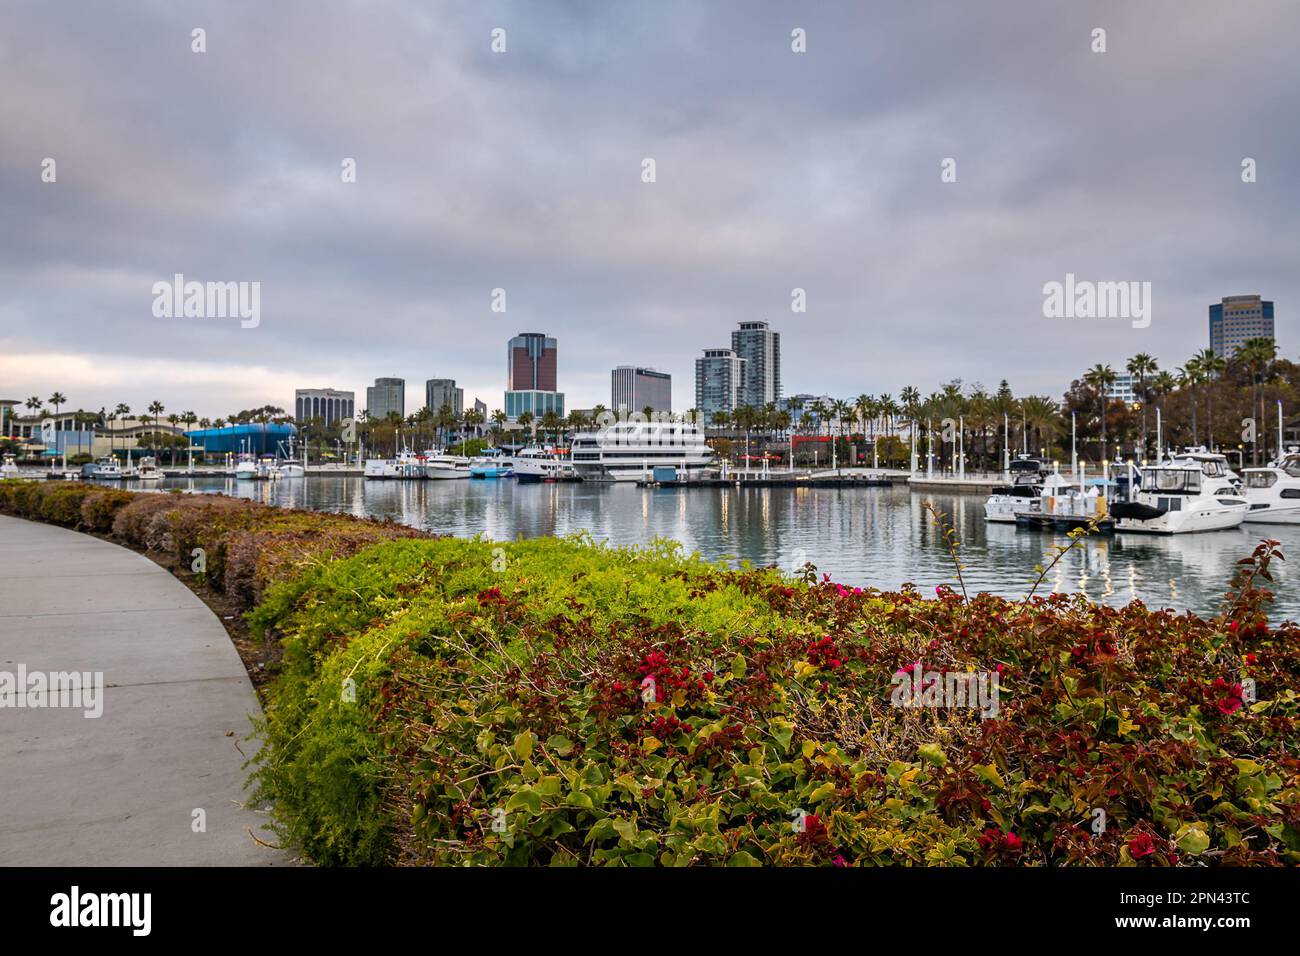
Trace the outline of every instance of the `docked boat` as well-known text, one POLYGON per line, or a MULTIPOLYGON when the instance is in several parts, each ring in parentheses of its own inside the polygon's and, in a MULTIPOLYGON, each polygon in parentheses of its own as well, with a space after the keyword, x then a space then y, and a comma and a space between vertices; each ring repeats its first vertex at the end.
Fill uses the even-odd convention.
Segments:
POLYGON ((1244 494, 1250 506, 1244 521, 1254 523, 1300 524, 1300 451, 1293 449, 1265 467, 1244 469, 1244 494))
POLYGON ((680 481, 698 477, 713 464, 714 453, 705 442, 704 432, 699 426, 679 421, 619 422, 598 430, 575 435, 572 442, 572 464, 578 476, 588 481, 633 481, 650 479, 656 466, 675 466, 680 481))
POLYGON ((470 478, 471 461, 468 457, 445 454, 436 450, 425 451, 424 460, 424 477, 435 480, 470 478))
POLYGON ((500 449, 486 449, 482 455, 471 460, 469 470, 470 477, 478 479, 493 479, 513 476, 512 466, 513 462, 504 455, 500 449))
POLYGON ((235 464, 234 474, 237 480, 256 480, 261 477, 259 464, 256 458, 248 453, 241 453, 235 464))
POLYGON ((1023 455, 1009 462, 1010 484, 996 487, 985 503, 985 521, 1000 523, 1016 523, 1016 511, 1025 511, 1031 500, 1041 498, 1043 485, 1048 472, 1042 460, 1023 455))
POLYGON ((125 477, 123 471, 117 459, 111 456, 100 459, 95 466, 93 477, 99 480, 121 480, 125 477))
POLYGON ((571 461, 567 459, 553 448, 540 446, 530 446, 522 450, 515 456, 513 470, 518 481, 525 483, 546 481, 550 482, 576 480, 580 477, 571 461))
POLYGON ((155 481, 160 480, 163 476, 161 469, 157 466, 156 459, 152 457, 145 457, 140 460, 137 470, 136 479, 143 481, 155 481))
POLYGON ((401 480, 424 479, 425 475, 425 459, 404 448, 392 459, 366 459, 363 474, 366 479, 387 480, 401 480))
POLYGON ((295 454, 292 436, 288 441, 287 448, 284 442, 279 443, 278 451, 283 451, 285 455, 276 457, 275 467, 279 477, 286 479, 295 479, 305 477, 305 444, 304 448, 304 461, 299 461, 295 454))
POLYGON ((16 463, 15 455, 10 454, 5 454, 0 465, 0 479, 11 479, 19 477, 19 469, 16 463))
POLYGON ((1131 464, 1125 465, 1130 474, 1128 500, 1115 502, 1110 508, 1118 531, 1159 534, 1180 534, 1236 528, 1242 524, 1249 509, 1249 502, 1237 490, 1227 477, 1207 477, 1200 462, 1186 460, 1180 463, 1170 462, 1138 469, 1131 464))

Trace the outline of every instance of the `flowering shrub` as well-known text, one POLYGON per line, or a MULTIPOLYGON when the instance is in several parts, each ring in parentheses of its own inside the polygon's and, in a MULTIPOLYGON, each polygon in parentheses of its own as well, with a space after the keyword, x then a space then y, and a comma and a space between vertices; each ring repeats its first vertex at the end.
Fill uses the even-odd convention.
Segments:
POLYGON ((569 865, 1192 865, 1300 863, 1300 628, 1267 622, 1269 544, 1247 558, 1221 615, 1212 621, 1132 604, 1119 610, 1060 595, 1019 602, 942 590, 936 599, 785 578, 773 570, 727 571, 660 544, 646 550, 601 548, 581 539, 541 539, 504 545, 504 571, 489 542, 443 539, 388 543, 273 584, 250 622, 285 645, 285 669, 271 692, 257 777, 263 797, 274 799, 281 833, 322 863, 569 865), (916 662, 937 673, 997 672, 1002 700, 994 719, 972 709, 890 706, 894 675, 916 662))

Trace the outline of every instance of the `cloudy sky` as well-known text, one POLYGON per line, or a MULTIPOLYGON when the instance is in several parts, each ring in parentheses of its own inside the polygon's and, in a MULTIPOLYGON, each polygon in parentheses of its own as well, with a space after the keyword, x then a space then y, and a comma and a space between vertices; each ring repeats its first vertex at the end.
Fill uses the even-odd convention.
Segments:
POLYGON ((558 337, 560 384, 573 408, 609 401, 609 368, 635 362, 671 371, 677 408, 693 405, 693 359, 703 348, 725 346, 736 321, 765 318, 782 332, 785 392, 896 393, 910 383, 926 391, 953 377, 1057 396, 1084 367, 1148 351, 1172 368, 1207 344, 1206 304, 1225 295, 1259 292, 1276 301, 1282 354, 1300 355, 1300 5, 1285 0, 1096 2, 997 0, 839 2, 672 2, 264 0, 6 0, 0 7, 0 398, 65 391, 75 408, 161 402, 212 417, 267 403, 290 407, 294 387, 363 388, 379 375, 407 378, 409 411, 422 404, 425 378, 452 377, 491 408, 502 406, 506 338, 524 329, 558 337), (1152 322, 1043 318, 1043 284, 1065 278, 1153 283, 1152 322), (154 317, 152 285, 178 272, 193 280, 261 282, 261 321, 154 317), (1242 183, 1242 158, 1256 160, 1258 182, 1242 183), (506 289, 506 313, 491 311, 492 289, 506 289), (793 288, 806 289, 807 312, 791 311, 793 288), (806 30, 806 54, 791 51, 793 29, 806 30), (191 52, 193 29, 206 30, 206 53, 191 52), (957 182, 941 182, 943 159, 955 159, 957 182), (356 183, 341 182, 344 159, 356 159, 356 183), (505 29, 506 53, 491 51, 493 29, 505 29), (642 182, 643 159, 655 159, 656 182, 642 182), (1096 27, 1105 28, 1106 53, 1091 51, 1096 27), (56 181, 42 182, 44 159, 55 159, 56 181))

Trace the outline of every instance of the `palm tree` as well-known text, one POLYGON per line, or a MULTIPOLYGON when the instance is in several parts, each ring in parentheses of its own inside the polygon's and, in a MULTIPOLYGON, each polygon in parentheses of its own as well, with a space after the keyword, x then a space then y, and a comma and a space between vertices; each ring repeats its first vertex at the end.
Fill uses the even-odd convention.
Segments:
POLYGON ((1257 438, 1253 452, 1253 459, 1258 465, 1266 442, 1259 440, 1266 428, 1266 418, 1263 407, 1264 397, 1263 386, 1267 371, 1278 355, 1275 340, 1260 337, 1247 340, 1237 349, 1233 356, 1245 363, 1251 374, 1252 383, 1252 417, 1258 405, 1259 416, 1256 420, 1257 424, 1257 438))
POLYGON ((1056 402, 1049 398, 1040 396, 1029 396, 1021 401, 1021 411, 1027 428, 1032 429, 1035 435, 1034 446, 1045 450, 1051 443, 1062 428, 1060 410, 1056 402))
POLYGON ((1198 407, 1196 386, 1205 381, 1205 374, 1197 358, 1193 357, 1182 367, 1178 369, 1178 383, 1180 388, 1187 388, 1191 397, 1192 409, 1192 444, 1197 445, 1198 426, 1197 415, 1198 407))
POLYGON ((533 413, 525 411, 520 414, 517 418, 517 423, 526 430, 524 431, 531 433, 530 426, 534 420, 533 413))
POLYGON ((57 419, 59 415, 61 405, 67 402, 67 398, 62 392, 55 391, 48 400, 49 404, 53 405, 55 409, 55 418, 57 419))
POLYGON ((1139 458, 1145 458, 1147 451, 1147 406, 1149 398, 1146 387, 1146 376, 1155 373, 1158 369, 1156 360, 1149 353, 1141 352, 1130 358, 1126 365, 1126 371, 1137 378, 1138 384, 1137 394, 1142 406, 1141 442, 1142 452, 1139 458))
MULTIPOLYGON (((165 409, 165 405, 156 399, 148 406, 148 410, 155 423, 160 420, 160 416, 165 409)), ((157 439, 156 434, 152 440, 156 443, 157 439)), ((151 444, 151 451, 155 450, 151 444)))
POLYGON ((1106 450, 1107 443, 1106 430, 1106 422, 1109 399, 1107 395, 1107 388, 1115 382, 1117 376, 1111 366, 1098 363, 1084 374, 1084 380, 1089 386, 1097 390, 1100 413, 1101 455, 1103 459, 1107 457, 1106 450))
POLYGON ((1211 349, 1207 348, 1200 351, 1196 356, 1196 360, 1203 374, 1207 404, 1207 447, 1213 450, 1213 387, 1216 376, 1226 370, 1227 364, 1225 359, 1217 354, 1211 349))

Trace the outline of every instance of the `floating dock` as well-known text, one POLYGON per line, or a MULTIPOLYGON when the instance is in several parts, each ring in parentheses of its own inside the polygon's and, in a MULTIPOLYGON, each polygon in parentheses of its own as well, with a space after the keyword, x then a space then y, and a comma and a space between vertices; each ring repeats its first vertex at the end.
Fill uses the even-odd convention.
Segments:
MULTIPOLYGON (((1029 513, 1016 513, 1016 524, 1018 528, 1043 531, 1064 532, 1087 527, 1094 520, 1095 516, 1065 514, 1029 513)), ((1094 533, 1100 535, 1113 534, 1115 530, 1115 520, 1109 517, 1102 517, 1096 521, 1094 533)))

